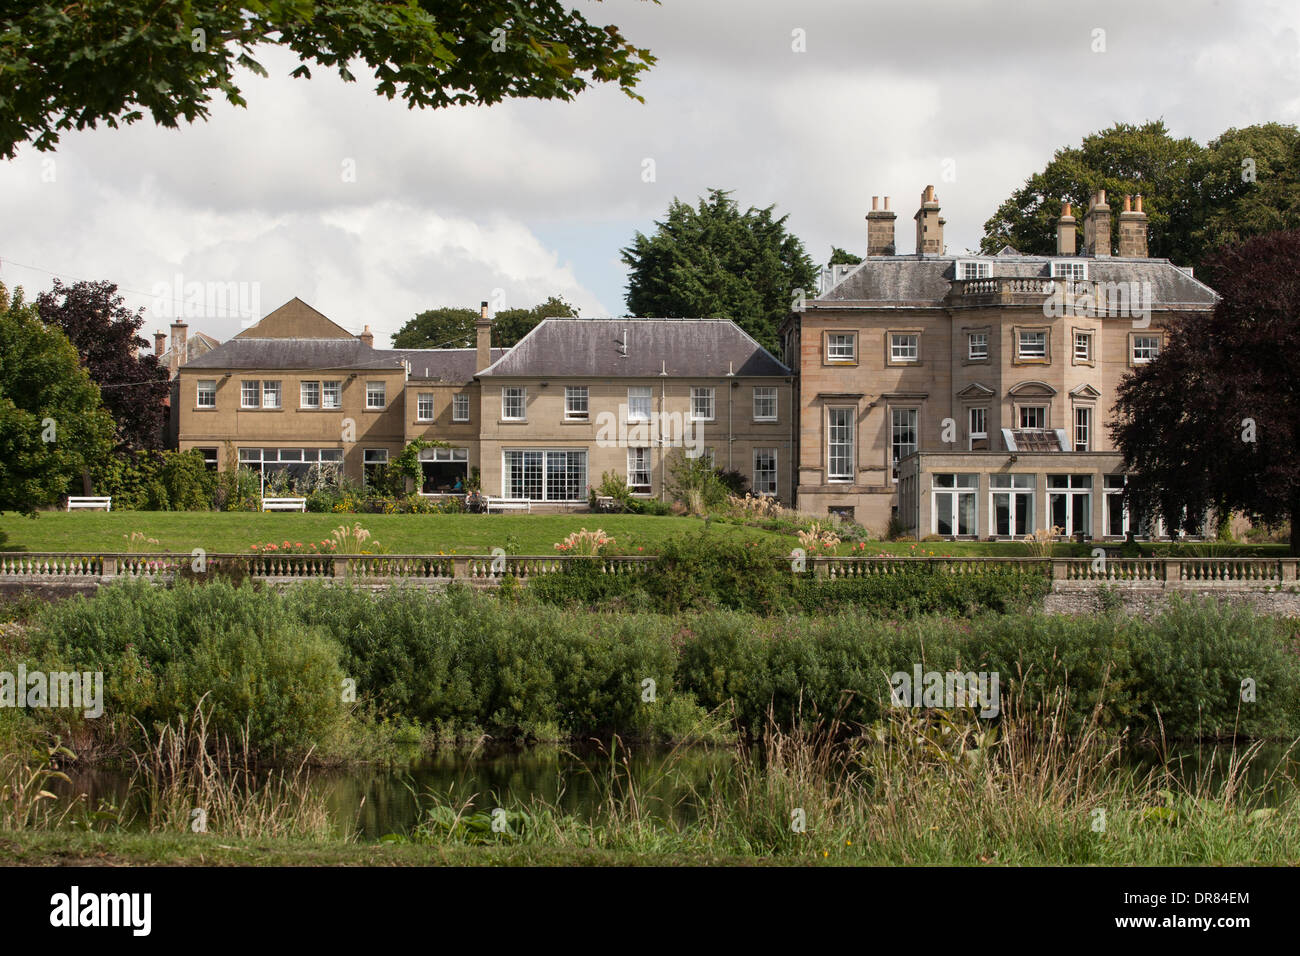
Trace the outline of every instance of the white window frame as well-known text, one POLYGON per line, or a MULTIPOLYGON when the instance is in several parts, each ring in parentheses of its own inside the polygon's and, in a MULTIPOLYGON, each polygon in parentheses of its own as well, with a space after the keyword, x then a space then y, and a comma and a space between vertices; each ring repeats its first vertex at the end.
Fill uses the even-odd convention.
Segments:
POLYGON ((1084 260, 1052 260, 1050 276, 1056 278, 1064 278, 1074 281, 1085 281, 1088 277, 1088 263, 1084 260))
POLYGON ((386 392, 386 381, 367 381, 366 386, 366 410, 381 410, 387 407, 386 392))
POLYGON ((944 473, 931 475, 931 533, 957 538, 979 538, 979 514, 978 510, 979 476, 975 473, 944 473), (949 503, 950 513, 954 518, 953 529, 948 532, 941 531, 939 527, 939 499, 947 496, 951 499, 949 503), (964 499, 969 499, 970 523, 965 531, 961 530, 961 507, 964 499), (940 478, 952 478, 953 485, 940 485, 940 478))
POLYGON ((432 422, 435 418, 435 398, 434 393, 425 392, 417 394, 417 421, 424 422, 432 422))
POLYGON ((327 380, 321 382, 321 408, 332 409, 342 409, 342 394, 343 384, 341 380, 327 380))
POLYGON ((261 380, 241 380, 241 409, 257 409, 261 407, 261 380), (250 392, 253 397, 251 403, 249 399, 250 392))
POLYGON ((307 409, 318 409, 322 407, 322 388, 320 380, 305 380, 300 382, 300 408, 307 409))
POLYGON ((456 423, 466 423, 470 421, 470 406, 469 395, 460 393, 452 395, 452 421, 456 423))
POLYGON ((501 497, 527 497, 533 501, 571 503, 584 501, 590 466, 588 450, 584 448, 580 449, 530 448, 526 449, 506 448, 501 451, 501 497), (581 461, 581 468, 574 483, 576 498, 558 498, 551 495, 551 480, 554 470, 551 466, 554 458, 561 458, 567 480, 567 469, 571 461, 581 461), (535 458, 541 468, 536 477, 538 496, 516 493, 520 490, 512 487, 513 471, 512 456, 519 456, 519 461, 526 464, 530 457, 535 458))
POLYGON ((1074 335, 1074 349, 1073 353, 1075 362, 1093 362, 1093 333, 1089 331, 1083 331, 1075 330, 1074 335))
POLYGON ((852 483, 854 479, 854 470, 856 463, 856 408, 852 406, 828 406, 826 414, 827 483, 852 483), (836 462, 847 463, 842 469, 836 470, 836 462), (836 448, 847 449, 844 453, 836 455, 836 448), (836 431, 842 432, 842 440, 837 440, 836 431), (841 424, 837 424, 836 419, 842 418, 846 420, 841 424))
POLYGON ((753 468, 752 487, 755 495, 775 496, 778 492, 778 467, 777 448, 755 448, 753 456, 753 468), (760 457, 770 460, 770 467, 761 467, 760 457))
POLYGON ((569 421, 588 421, 590 414, 590 405, 589 386, 565 386, 565 399, 564 420, 569 421))
POLYGON ((920 334, 911 332, 890 333, 890 361, 899 364, 915 364, 920 362, 919 347, 920 334))
POLYGON ((652 472, 651 451, 650 447, 628 447, 627 452, 627 484, 632 493, 640 495, 648 495, 652 493, 652 472))
POLYGON ((890 406, 890 426, 889 440, 890 469, 893 482, 898 480, 898 464, 906 455, 901 454, 902 448, 911 448, 910 454, 919 450, 919 441, 920 431, 919 414, 920 410, 918 406, 890 406), (913 442, 898 442, 899 430, 910 427, 905 423, 900 425, 898 419, 899 414, 905 415, 910 413, 913 442))
POLYGON ((826 332, 826 363, 851 363, 857 361, 857 334, 853 332, 826 332))
POLYGON ((282 408, 283 393, 281 380, 262 380, 262 407, 268 409, 278 409, 282 408))
POLYGON ((969 408, 967 414, 968 436, 968 450, 973 450, 974 441, 981 439, 987 442, 989 437, 988 432, 988 414, 989 410, 987 406, 974 406, 969 408), (976 419, 978 415, 983 430, 976 431, 976 419))
POLYGON ((1026 404, 1017 406, 1016 413, 1017 428, 1021 430, 1034 429, 1048 429, 1049 413, 1048 406, 1044 405, 1026 404), (1041 412, 1041 424, 1026 424, 1026 413, 1034 411, 1041 412))
POLYGON ((779 415, 778 401, 778 389, 774 387, 755 386, 753 390, 753 419, 757 422, 777 422, 779 415), (770 403, 770 414, 764 413, 760 409, 770 403))
POLYGON ((989 357, 989 333, 986 331, 968 333, 968 361, 986 361, 989 357), (976 348, 977 340, 982 340, 982 347, 978 352, 976 348))
POLYGON ((526 421, 527 409, 527 386, 504 386, 501 392, 501 420, 515 422, 526 421), (517 402, 518 408, 518 414, 511 414, 511 409, 517 402))
POLYGON ((627 397, 627 422, 650 422, 653 412, 653 389, 648 386, 633 386, 628 388, 627 397), (638 408, 644 404, 644 415, 638 408))
POLYGON ((1056 525, 1053 513, 1057 498, 1064 497, 1065 523, 1061 526, 1067 536, 1082 531, 1091 537, 1094 511, 1093 506, 1093 476, 1089 474, 1053 474, 1046 477, 1047 510, 1045 519, 1051 525, 1056 525), (1076 530, 1077 511, 1081 498, 1085 515, 1085 526, 1076 530), (1066 478, 1068 482, 1066 487, 1052 487, 1052 479, 1066 478))
POLYGON ((1091 441, 1093 420, 1093 410, 1091 405, 1078 405, 1074 407, 1073 438, 1073 451, 1088 451, 1093 450, 1091 441))
POLYGON ((991 278, 991 263, 986 261, 970 260, 963 260, 958 262, 957 277, 960 281, 991 278))
POLYGON ((1038 360, 1047 358, 1047 331, 1039 329, 1019 329, 1017 333, 1017 358, 1023 360, 1038 360), (1041 339, 1041 351, 1027 351, 1025 347, 1026 343, 1026 337, 1037 337, 1041 339))
POLYGON ((196 408, 215 408, 216 404, 217 384, 217 380, 198 380, 196 383, 196 408), (209 400, 205 401, 206 396, 209 400))
POLYGON ((715 402, 715 389, 711 387, 692 387, 690 398, 690 416, 692 421, 701 421, 710 422, 715 420, 716 407, 715 402))
POLYGON ((1035 532, 1037 519, 1036 508, 1037 478, 1032 475, 1013 474, 990 474, 989 485, 989 535, 1016 539, 1035 532), (997 498, 1003 495, 1007 495, 1008 529, 1005 535, 997 529, 997 498), (1024 497, 1028 499, 1026 511, 1027 515, 1028 527, 1021 527, 1016 523, 1017 497, 1024 497), (998 485, 1000 481, 1008 481, 1012 484, 998 485), (1016 484, 1028 478, 1028 484, 1016 484))
POLYGON ((1132 338, 1132 352, 1131 361, 1134 366, 1148 364, 1158 358, 1162 345, 1161 335, 1146 335, 1134 334, 1132 338), (1139 357, 1139 348, 1148 353, 1143 357, 1139 357), (1154 345, 1139 346, 1139 342, 1145 342, 1154 343, 1154 345))

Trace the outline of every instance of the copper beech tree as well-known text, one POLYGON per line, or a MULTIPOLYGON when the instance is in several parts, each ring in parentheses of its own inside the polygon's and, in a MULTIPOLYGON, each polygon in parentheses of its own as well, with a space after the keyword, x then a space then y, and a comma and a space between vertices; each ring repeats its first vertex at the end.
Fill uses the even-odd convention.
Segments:
POLYGON ((1208 258, 1203 274, 1221 298, 1213 312, 1190 315, 1171 325, 1159 356, 1119 384, 1115 420, 1110 429, 1130 474, 1127 493, 1132 504, 1148 513, 1161 515, 1169 527, 1191 531, 1208 510, 1223 516, 1234 509, 1272 527, 1290 520, 1292 554, 1300 554, 1300 294, 1300 231, 1273 232, 1221 250, 1208 258))

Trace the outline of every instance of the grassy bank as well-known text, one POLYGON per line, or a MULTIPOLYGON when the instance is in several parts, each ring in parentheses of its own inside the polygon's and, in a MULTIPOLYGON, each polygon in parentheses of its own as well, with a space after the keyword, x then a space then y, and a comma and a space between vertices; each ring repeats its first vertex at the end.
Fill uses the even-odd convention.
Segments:
MULTIPOLYGON (((769 726, 757 748, 741 748, 704 793, 686 798, 695 813, 683 822, 618 760, 592 768, 605 781, 604 799, 589 815, 573 816, 538 798, 496 808, 492 796, 455 802, 439 794, 424 793, 417 823, 377 841, 359 841, 344 820, 323 825, 314 799, 291 778, 289 789, 276 789, 276 812, 268 818, 256 787, 243 814, 210 818, 208 833, 187 832, 186 820, 150 818, 147 832, 131 832, 111 813, 100 812, 78 831, 76 813, 50 813, 26 826, 0 826, 0 864, 323 865, 946 865, 1293 865, 1300 861, 1300 801, 1295 780, 1278 769, 1262 783, 1246 784, 1254 749, 1235 747, 1218 774, 1181 774, 1169 765, 1140 771, 1120 760, 1121 745, 1091 721, 1074 733, 1063 731, 1059 703, 1028 711, 1013 700, 1011 715, 996 734, 962 711, 891 715, 880 727, 854 729, 831 720, 801 725, 793 734, 769 726)), ((194 791, 186 804, 204 806, 214 795, 194 791)))

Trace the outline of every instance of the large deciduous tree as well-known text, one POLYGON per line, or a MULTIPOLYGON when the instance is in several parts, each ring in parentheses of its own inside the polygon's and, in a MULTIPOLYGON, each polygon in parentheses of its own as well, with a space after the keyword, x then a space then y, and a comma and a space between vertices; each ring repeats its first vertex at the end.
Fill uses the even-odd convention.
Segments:
MULTIPOLYGON (((404 349, 459 348, 474 347, 476 340, 475 324, 480 312, 476 309, 453 307, 440 307, 417 314, 393 336, 393 347, 404 349)), ((493 347, 511 347, 546 317, 576 317, 579 311, 561 298, 550 296, 546 301, 529 308, 502 309, 495 314, 493 322, 493 347)))
POLYGON ((1222 298, 1212 313, 1193 314, 1174 323, 1157 358, 1120 382, 1112 434, 1130 472, 1128 494, 1138 507, 1162 515, 1168 524, 1187 528, 1189 519, 1212 508, 1223 514, 1234 509, 1270 526, 1291 520, 1291 551, 1300 555, 1300 230, 1261 236, 1214 254, 1205 262, 1206 277, 1222 298))
MULTIPOLYGON (((1086 136, 1080 146, 1060 149, 1042 171, 1034 174, 1002 204, 985 224, 981 250, 990 255, 1008 244, 1024 254, 1049 255, 1056 253, 1056 225, 1064 200, 1084 211, 1096 190, 1106 190, 1110 196, 1141 193, 1150 221, 1149 247, 1151 256, 1167 257, 1181 263, 1192 261, 1192 231, 1199 202, 1193 173, 1203 155, 1203 148, 1190 138, 1174 139, 1160 120, 1138 126, 1123 124, 1086 136)), ((1117 237, 1118 215, 1112 215, 1112 230, 1117 237)))
POLYGON ((0 283, 0 510, 31 514, 53 503, 111 451, 113 422, 101 405, 99 389, 90 379, 71 343, 62 332, 41 322, 35 306, 24 303, 20 289, 12 298, 0 283))
POLYGON ((518 3, 513 0, 273 0, 124 0, 22 3, 0 0, 0 157, 11 158, 20 144, 30 141, 40 150, 53 149, 62 130, 136 122, 148 111, 156 123, 168 127, 207 118, 214 94, 238 106, 247 105, 237 81, 239 67, 264 77, 268 73, 255 57, 260 47, 287 47, 303 62, 292 74, 309 78, 312 65, 336 70, 345 81, 356 79, 349 67, 361 62, 374 73, 377 94, 402 99, 411 107, 435 108, 458 104, 492 104, 508 98, 571 99, 594 83, 614 83, 632 98, 639 75, 655 61, 651 53, 628 42, 616 26, 596 26, 565 2, 518 3))
POLYGON ((36 301, 41 320, 61 330, 74 345, 92 380, 102 387, 104 404, 116 422, 116 441, 120 447, 133 450, 162 448, 166 415, 165 401, 169 392, 169 373, 151 352, 141 352, 150 344, 138 333, 144 322, 143 309, 133 312, 126 307, 113 282, 78 282, 66 287, 57 278, 51 291, 41 293, 36 301))
MULTIPOLYGON (((1070 201, 1082 212, 1097 189, 1105 189, 1111 197, 1141 192, 1150 221, 1149 254, 1196 266, 1217 248, 1269 232, 1300 227, 1300 130, 1293 126, 1271 123, 1229 130, 1203 147, 1189 138, 1174 139, 1160 121, 1137 125, 1121 124, 1085 137, 1080 146, 1059 149, 1051 161, 1002 203, 985 225, 981 251, 992 254, 1007 243, 1025 254, 1049 255, 1055 253, 1055 227, 1063 201, 1070 201)), ((1112 215, 1112 240, 1118 236, 1118 215, 1112 215)))
POLYGON ((791 310, 797 289, 814 295, 817 272, 801 241, 786 229, 787 216, 774 217, 773 206, 741 212, 729 192, 715 188, 694 207, 675 199, 651 236, 637 232, 631 245, 621 251, 623 260, 630 268, 626 301, 630 312, 636 316, 720 318, 732 319, 768 350, 777 351, 777 328, 791 310))

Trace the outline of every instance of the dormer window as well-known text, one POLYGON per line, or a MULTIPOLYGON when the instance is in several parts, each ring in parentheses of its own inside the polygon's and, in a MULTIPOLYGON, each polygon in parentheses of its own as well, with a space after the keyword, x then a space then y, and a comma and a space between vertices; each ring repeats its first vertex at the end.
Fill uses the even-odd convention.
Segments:
POLYGON ((957 277, 958 281, 991 278, 991 263, 984 261, 964 260, 957 263, 957 277))
POLYGON ((1063 278, 1075 281, 1082 281, 1087 279, 1087 262, 1080 260, 1056 260, 1051 263, 1051 277, 1056 278, 1063 278))

